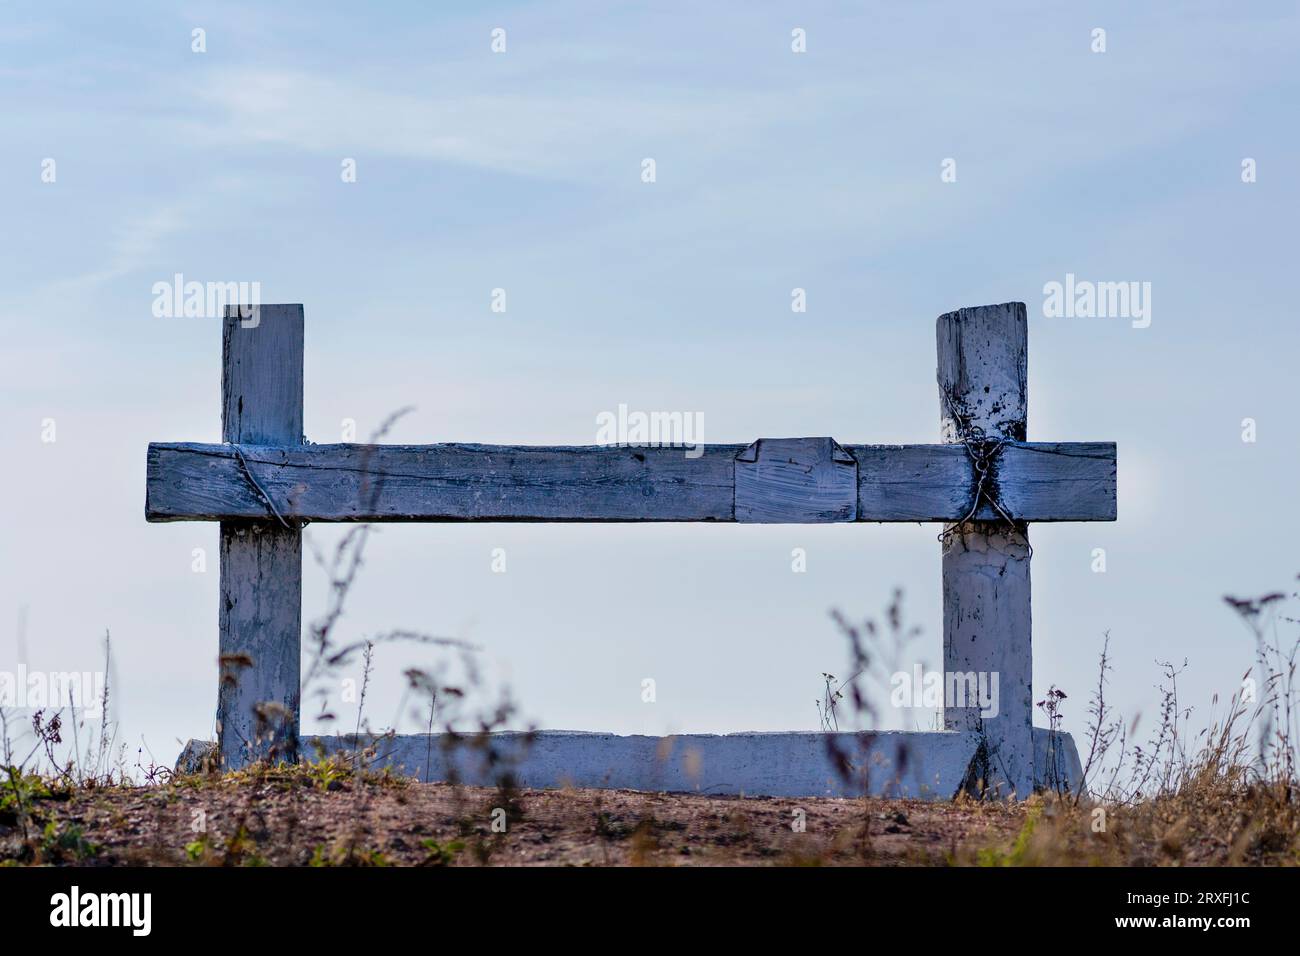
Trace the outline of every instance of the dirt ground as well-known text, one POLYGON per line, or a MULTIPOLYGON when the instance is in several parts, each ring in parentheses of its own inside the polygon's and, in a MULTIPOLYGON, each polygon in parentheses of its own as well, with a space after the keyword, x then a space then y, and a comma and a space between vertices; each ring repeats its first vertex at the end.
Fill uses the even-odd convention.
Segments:
POLYGON ((978 865, 1295 865, 1300 862, 1300 828, 1291 796, 1264 786, 1191 788, 1182 796, 1127 807, 1037 795, 1023 802, 752 798, 604 790, 507 790, 420 783, 327 761, 217 775, 180 775, 149 786, 60 785, 56 779, 15 776, 0 791, 0 865, 271 865, 276 866, 681 865, 978 865))
POLYGON ((32 801, 25 837, 21 819, 0 820, 0 857, 14 862, 81 865, 657 865, 946 864, 973 848, 1012 842, 1026 820, 1024 806, 936 803, 917 801, 749 798, 595 790, 521 790, 509 795, 497 790, 416 783, 365 783, 350 779, 304 781, 272 779, 181 780, 161 787, 86 789, 32 801))

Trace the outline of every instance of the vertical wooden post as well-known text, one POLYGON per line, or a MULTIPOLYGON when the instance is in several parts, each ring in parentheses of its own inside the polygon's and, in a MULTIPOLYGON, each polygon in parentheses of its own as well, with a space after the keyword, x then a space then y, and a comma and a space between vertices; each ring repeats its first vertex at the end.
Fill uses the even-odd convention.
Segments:
MULTIPOLYGON (((221 670, 217 714, 218 747, 222 766, 232 770, 258 759, 295 761, 299 715, 301 635, 301 531, 272 518, 265 521, 224 521, 220 527, 220 650, 221 670)), ((304 310, 302 304, 257 306, 250 314, 229 306, 223 321, 223 440, 229 443, 291 445, 303 442, 304 310)))
MULTIPOLYGON (((968 697, 966 706, 945 705, 945 729, 981 731, 985 743, 976 770, 988 792, 1001 796, 1028 796, 1033 788, 1030 556, 1026 524, 1018 521, 1014 529, 999 521, 972 521, 956 529, 943 543, 942 572, 945 687, 968 684, 970 674, 996 688, 996 717, 968 697)), ((943 442, 960 442, 974 425, 991 438, 1027 439, 1027 317, 1023 302, 961 309, 937 319, 938 377, 943 442)))

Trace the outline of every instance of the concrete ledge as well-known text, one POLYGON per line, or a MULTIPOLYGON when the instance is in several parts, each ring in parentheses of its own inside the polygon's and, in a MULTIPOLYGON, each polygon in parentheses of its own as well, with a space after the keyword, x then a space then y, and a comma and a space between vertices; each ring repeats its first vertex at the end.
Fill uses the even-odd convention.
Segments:
POLYGON ((1047 729, 1035 727, 1033 733, 1035 780, 1035 789, 1071 793, 1082 785, 1083 772, 1079 755, 1071 734, 1060 732, 1053 732, 1047 729))
MULTIPOLYGON (((864 793, 949 799, 958 791, 979 743, 974 733, 749 733, 656 737, 561 731, 538 732, 530 749, 525 746, 524 735, 494 734, 493 745, 509 766, 514 761, 516 779, 521 786, 548 788, 568 786, 600 788, 778 796, 852 796, 864 793), (837 745, 852 766, 851 781, 842 780, 829 748, 837 745)), ((422 734, 379 741, 378 762, 425 779, 446 779, 453 767, 460 782, 493 786, 501 774, 501 764, 489 769, 480 752, 466 746, 446 750, 422 734)), ((355 739, 325 738, 320 741, 327 754, 357 749, 355 739)), ((306 743, 302 752, 311 754, 314 744, 306 743)))
MULTIPOLYGON (((506 769, 513 769, 518 785, 537 788, 580 787, 783 797, 839 797, 869 795, 948 800, 979 772, 980 738, 976 732, 900 732, 846 733, 798 732, 656 737, 570 731, 538 731, 529 747, 525 733, 491 734, 492 757, 465 737, 457 746, 445 734, 384 737, 327 736, 303 738, 301 752, 306 758, 353 753, 369 745, 377 748, 373 764, 424 780, 441 781, 453 778, 465 784, 494 786, 506 769), (844 757, 851 771, 847 781, 839 771, 832 747, 844 757)), ((1072 790, 1081 776, 1078 754, 1071 736, 1034 728, 1036 783, 1040 789, 1072 790)), ((209 744, 191 740, 178 763, 178 769, 197 769, 209 744)))

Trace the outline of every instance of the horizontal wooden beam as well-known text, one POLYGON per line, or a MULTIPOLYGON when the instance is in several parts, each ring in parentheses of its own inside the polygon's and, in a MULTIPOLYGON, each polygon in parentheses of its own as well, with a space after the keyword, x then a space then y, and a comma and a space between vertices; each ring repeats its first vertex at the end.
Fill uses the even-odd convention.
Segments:
MULTIPOLYGON (((974 490, 973 470, 963 445, 838 445, 827 439, 779 439, 745 445, 663 446, 503 446, 472 444, 271 446, 153 442, 148 448, 146 518, 151 521, 248 519, 272 516, 267 498, 286 519, 339 522, 536 521, 622 522, 761 521, 792 523, 831 521, 910 522, 954 521, 967 516, 974 490), (845 468, 856 469, 856 506, 835 507, 845 468), (801 480, 811 498, 830 497, 825 507, 798 510, 801 480), (792 467, 807 450, 807 469, 792 467)), ((1104 521, 1116 518, 1116 446, 1112 443, 1018 443, 1005 446, 996 462, 992 485, 1007 512, 1026 521, 1104 521)), ((985 503, 975 517, 993 521, 999 516, 985 503)))
MULTIPOLYGON (((1016 443, 1006 445, 995 460, 990 485, 1004 509, 1018 521, 1112 521, 1116 519, 1117 455, 1115 443, 1081 442, 1073 443, 1016 443)), ((974 485, 973 469, 964 444, 941 445, 845 445, 858 461, 858 520, 882 522, 911 521, 953 521, 966 516, 972 500, 974 485)), ((995 521, 1001 518, 991 506, 982 502, 975 519, 995 521)))

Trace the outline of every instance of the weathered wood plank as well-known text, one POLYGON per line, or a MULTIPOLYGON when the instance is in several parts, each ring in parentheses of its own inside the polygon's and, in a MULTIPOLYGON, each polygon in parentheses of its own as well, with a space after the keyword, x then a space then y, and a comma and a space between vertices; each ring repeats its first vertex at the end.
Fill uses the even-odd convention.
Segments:
MULTIPOLYGON (((1115 443, 1018 443, 1005 446, 993 463, 993 488, 1005 510, 1018 521, 1115 521, 1117 516, 1117 451, 1115 443)), ((986 504, 977 514, 977 519, 992 520, 997 516, 986 504)))
POLYGON ((999 305, 965 308, 939 317, 936 324, 937 352, 937 381, 940 389, 941 439, 946 443, 959 441, 961 433, 959 418, 969 425, 979 427, 990 437, 999 436, 1018 441, 1027 440, 1027 319, 1024 303, 1007 303, 999 305))
MULTIPOLYGON (((942 566, 944 669, 963 696, 945 700, 944 729, 977 731, 983 740, 981 765, 974 773, 992 793, 1023 798, 1033 792, 1034 780, 1030 557, 1025 519, 1034 499, 1046 492, 1054 505, 1076 503, 1096 490, 1090 482, 1071 479, 1079 470, 1104 473, 1105 461, 1067 445, 1049 451, 1004 448, 992 468, 996 479, 990 491, 1018 521, 1010 528, 1004 519, 970 522, 955 528, 943 543, 942 566)), ((1027 317, 1023 302, 958 310, 939 317, 936 324, 942 439, 954 444, 973 434, 1024 441, 1027 433, 1027 317)), ((1113 518, 1113 486, 1108 515, 1113 518)), ((965 455, 961 443, 951 447, 965 455)))
POLYGON ((220 583, 219 628, 220 679, 216 722, 223 766, 234 770, 255 759, 295 760, 300 694, 301 640, 301 532, 263 521, 224 521, 220 529, 220 583))
POLYGON ((854 521, 857 513, 858 476, 856 459, 830 438, 759 439, 735 458, 735 520, 744 523, 824 523, 854 521))
MULTIPOLYGON (((218 743, 223 766, 236 769, 255 759, 295 760, 300 694, 301 621, 301 531, 267 518, 264 504, 259 510, 221 515, 219 637, 221 669, 217 713, 218 743)), ((263 442, 288 447, 302 443, 304 314, 302 305, 262 305, 251 322, 229 313, 223 322, 223 436, 227 442, 263 442)))
MULTIPOLYGON (((1018 519, 1028 521, 1115 521, 1117 460, 1115 443, 1081 442, 1077 443, 1018 443, 1005 446, 994 463, 993 484, 1005 508, 1018 519)), ((974 496, 974 476, 970 458, 962 445, 844 445, 858 461, 859 487, 858 520, 882 522, 911 521, 955 521, 967 515, 974 496)), ((986 501, 975 514, 980 521, 1000 518, 986 501)))
MULTIPOLYGON (((689 458, 681 447, 550 447, 441 444, 419 446, 339 444, 291 448, 243 446, 242 453, 258 482, 285 514, 320 521, 733 521, 734 459, 745 445, 707 445, 701 457, 689 458)), ((150 520, 198 520, 267 514, 229 445, 153 444, 149 449, 147 515, 150 520)))
MULTIPOLYGON (((440 444, 415 446, 379 445, 240 446, 253 477, 287 517, 320 521, 736 521, 736 495, 742 501, 740 520, 759 520, 744 510, 745 455, 752 445, 706 445, 700 458, 687 458, 682 448, 581 446, 565 447, 440 444)), ((966 515, 973 493, 972 467, 960 445, 834 445, 858 461, 857 521, 954 521, 966 515)), ((997 469, 1001 499, 1023 520, 1113 520, 1115 516, 1115 446, 1110 443, 1036 443, 1004 447, 997 469)), ((253 519, 269 514, 231 445, 154 442, 148 452, 146 516, 152 521, 253 519)), ((834 520, 827 508, 802 516, 788 509, 780 521, 834 520)), ((986 504, 979 517, 994 517, 986 504)), ((853 466, 843 462, 835 468, 850 472, 853 466)))
POLYGON ((231 307, 223 321, 222 432, 224 441, 253 444, 295 445, 303 442, 304 366, 303 362, 305 327, 303 305, 259 305, 247 319, 231 307))

